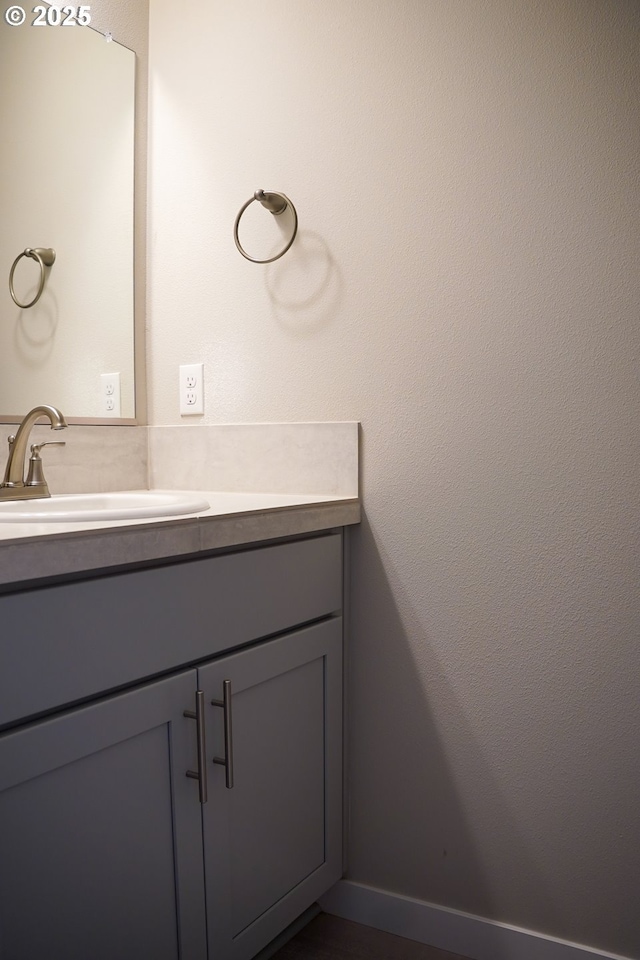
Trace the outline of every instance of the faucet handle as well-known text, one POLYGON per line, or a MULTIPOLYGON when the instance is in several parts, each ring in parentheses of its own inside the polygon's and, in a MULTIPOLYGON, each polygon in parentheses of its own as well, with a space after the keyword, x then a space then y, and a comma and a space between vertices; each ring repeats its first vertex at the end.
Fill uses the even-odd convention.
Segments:
POLYGON ((7 487, 11 485, 9 482, 10 476, 10 468, 12 459, 13 447, 15 440, 15 435, 9 435, 7 438, 9 452, 3 481, 0 483, 0 487, 7 487))
POLYGON ((66 441, 48 441, 30 445, 31 453, 27 478, 25 482, 25 486, 30 487, 41 487, 44 496, 49 496, 48 486, 44 476, 40 451, 42 447, 49 445, 66 445, 66 441))
POLYGON ((49 445, 66 445, 66 441, 48 441, 35 444, 31 444, 30 448, 31 452, 31 458, 29 459, 39 458, 39 454, 42 447, 49 445))

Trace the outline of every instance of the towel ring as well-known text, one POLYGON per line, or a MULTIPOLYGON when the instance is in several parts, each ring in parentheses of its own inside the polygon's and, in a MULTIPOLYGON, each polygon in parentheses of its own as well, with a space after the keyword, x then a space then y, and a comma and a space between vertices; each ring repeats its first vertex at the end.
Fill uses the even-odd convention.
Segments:
POLYGON ((32 307, 40 298, 44 289, 46 280, 46 267, 51 267, 55 261, 56 255, 54 250, 50 248, 26 248, 14 261, 10 271, 9 280, 9 287, 11 296, 16 305, 22 309, 26 309, 32 307), (38 261, 40 268, 40 280, 38 290, 33 300, 26 304, 20 303, 16 296, 13 284, 13 279, 16 266, 22 257, 28 257, 38 261))
POLYGON ((267 193, 263 190, 257 190, 254 194, 241 208, 236 218, 234 226, 234 238, 236 246, 241 254, 248 260, 254 263, 265 264, 275 261, 284 255, 290 248, 296 236, 298 225, 298 219, 296 210, 292 202, 283 193, 271 192, 267 193), (240 219, 247 208, 257 199, 269 212, 276 216, 280 215, 290 206, 294 220, 292 236, 284 248, 275 256, 262 260, 251 257, 243 248, 239 240, 238 231, 240 219))

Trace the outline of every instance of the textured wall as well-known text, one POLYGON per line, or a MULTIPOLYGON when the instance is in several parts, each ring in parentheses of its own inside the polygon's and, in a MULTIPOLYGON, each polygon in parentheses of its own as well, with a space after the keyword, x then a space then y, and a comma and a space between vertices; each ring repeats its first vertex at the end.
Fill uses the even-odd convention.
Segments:
MULTIPOLYGON (((638 781, 640 630, 638 483, 640 400, 638 385, 640 81, 639 71, 640 7, 631 0, 485 0, 378 0, 374 3, 298 0, 195 0, 179 10, 167 0, 151 3, 150 321, 149 353, 151 424, 177 423, 177 364, 206 362, 206 422, 361 419, 365 521, 353 539, 350 877, 370 884, 635 957, 640 954, 638 781), (249 264, 236 253, 231 232, 238 207, 259 187, 285 191, 299 207, 300 235, 288 256, 267 268, 249 264)), ((246 243, 275 243, 279 225, 254 203, 246 243)))

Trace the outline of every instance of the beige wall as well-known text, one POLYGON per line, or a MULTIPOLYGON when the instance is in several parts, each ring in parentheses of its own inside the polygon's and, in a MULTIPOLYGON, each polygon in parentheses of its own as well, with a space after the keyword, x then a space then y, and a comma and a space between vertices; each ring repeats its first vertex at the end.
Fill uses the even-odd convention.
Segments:
POLYGON ((202 360, 206 365, 206 422, 361 419, 365 521, 353 539, 350 876, 355 880, 623 954, 640 955, 638 779, 640 632, 638 485, 640 394, 638 383, 640 82, 638 58, 639 6, 631 0, 484 0, 377 0, 369 3, 322 0, 195 0, 179 10, 168 0, 151 0, 149 359, 151 424, 177 423, 177 365, 202 360), (232 225, 240 205, 260 187, 287 192, 299 209, 300 235, 289 254, 268 268, 247 263, 233 246, 232 225))

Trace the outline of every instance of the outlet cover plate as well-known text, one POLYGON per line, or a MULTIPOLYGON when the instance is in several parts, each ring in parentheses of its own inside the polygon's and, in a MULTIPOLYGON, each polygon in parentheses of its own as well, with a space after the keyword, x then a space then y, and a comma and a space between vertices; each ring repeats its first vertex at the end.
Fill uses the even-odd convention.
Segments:
POLYGON ((121 414, 121 395, 120 372, 113 373, 100 374, 101 384, 101 412, 104 416, 120 418, 121 414))
POLYGON ((194 364, 184 364, 179 366, 179 388, 180 416, 202 415, 204 411, 204 387, 203 362, 194 364))

